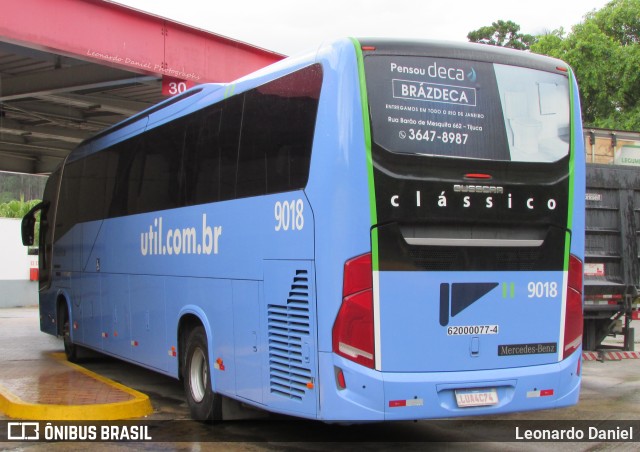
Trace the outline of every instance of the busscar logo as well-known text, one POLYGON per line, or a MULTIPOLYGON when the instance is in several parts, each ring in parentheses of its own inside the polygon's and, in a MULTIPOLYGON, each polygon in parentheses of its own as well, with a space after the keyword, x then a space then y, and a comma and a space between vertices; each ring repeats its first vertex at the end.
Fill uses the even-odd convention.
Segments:
POLYGON ((474 193, 497 194, 503 194, 505 189, 501 186, 472 185, 462 184, 454 184, 454 192, 469 193, 474 193))

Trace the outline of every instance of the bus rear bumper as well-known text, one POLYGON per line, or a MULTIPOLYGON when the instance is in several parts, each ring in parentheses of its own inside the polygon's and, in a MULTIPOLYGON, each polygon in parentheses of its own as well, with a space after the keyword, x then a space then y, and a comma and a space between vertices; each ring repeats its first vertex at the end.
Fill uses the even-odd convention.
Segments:
POLYGON ((550 409, 573 405, 578 402, 581 378, 578 373, 582 350, 578 350, 568 358, 558 363, 527 367, 474 371, 419 373, 388 373, 371 370, 329 353, 321 353, 320 360, 326 362, 321 367, 327 374, 323 379, 325 386, 320 403, 322 419, 328 421, 368 421, 405 420, 500 414, 514 412, 550 409), (486 405, 460 407, 455 392, 473 395, 463 399, 469 404, 491 403, 486 405), (337 376, 340 370, 344 376, 346 389, 339 388, 337 376), (329 374, 326 369, 334 369, 329 374))

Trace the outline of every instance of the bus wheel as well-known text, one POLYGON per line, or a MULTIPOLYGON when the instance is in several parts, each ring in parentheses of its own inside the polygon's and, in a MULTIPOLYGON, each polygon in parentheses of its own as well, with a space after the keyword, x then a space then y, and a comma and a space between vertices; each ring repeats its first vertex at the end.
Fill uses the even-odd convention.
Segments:
POLYGON ((203 327, 199 326, 191 331, 186 342, 185 352, 184 387, 192 419, 204 421, 221 420, 221 412, 222 408, 221 395, 214 393, 211 387, 211 379, 208 355, 207 337, 203 327))
POLYGON ((78 362, 78 347, 73 343, 71 339, 70 326, 70 316, 67 308, 65 307, 60 308, 63 312, 63 327, 62 331, 64 347, 65 354, 68 361, 73 362, 78 362))

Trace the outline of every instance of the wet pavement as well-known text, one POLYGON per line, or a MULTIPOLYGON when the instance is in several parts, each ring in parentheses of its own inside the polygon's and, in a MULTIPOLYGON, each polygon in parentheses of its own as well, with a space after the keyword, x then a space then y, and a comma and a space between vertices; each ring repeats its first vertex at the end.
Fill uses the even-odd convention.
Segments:
POLYGON ((39 328, 37 309, 1 309, 0 314, 0 411, 13 418, 36 420, 68 420, 85 419, 89 420, 138 418, 150 414, 152 410, 148 396, 93 373, 84 368, 68 362, 60 349, 61 341, 45 334, 34 334, 39 328))
MULTIPOLYGON (((640 431, 640 359, 625 359, 613 361, 584 361, 581 397, 578 406, 554 410, 520 413, 498 417, 343 426, 272 416, 262 420, 234 421, 211 425, 190 421, 180 381, 97 354, 85 360, 81 365, 98 376, 68 366, 60 355, 64 348, 61 340, 40 332, 37 309, 33 308, 0 309, 0 384, 6 393, 19 394, 24 403, 70 404, 91 407, 125 403, 131 398, 126 388, 132 388, 149 396, 154 411, 126 423, 110 422, 108 428, 120 426, 124 429, 145 425, 152 441, 128 442, 64 442, 8 441, 9 422, 17 421, 0 412, 0 450, 79 450, 107 448, 111 450, 310 450, 388 450, 400 447, 405 450, 443 449, 450 450, 550 450, 576 451, 601 450, 631 451, 639 449, 640 431), (588 432, 599 428, 616 433, 631 428, 634 434, 634 442, 595 439, 591 442, 533 442, 521 437, 527 432, 550 428, 588 432), (65 394, 76 398, 64 399, 65 394)), ((98 434, 104 423, 91 424, 98 434)))

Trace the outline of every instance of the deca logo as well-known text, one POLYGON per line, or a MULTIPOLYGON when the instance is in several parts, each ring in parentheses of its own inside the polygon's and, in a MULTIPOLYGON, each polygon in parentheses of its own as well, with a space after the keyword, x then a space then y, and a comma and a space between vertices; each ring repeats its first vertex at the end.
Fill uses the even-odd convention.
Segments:
POLYGON ((447 326, 451 317, 454 317, 490 292, 500 284, 496 282, 489 282, 485 283, 442 283, 440 286, 440 325, 447 326))

